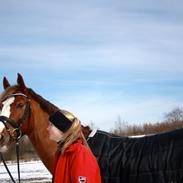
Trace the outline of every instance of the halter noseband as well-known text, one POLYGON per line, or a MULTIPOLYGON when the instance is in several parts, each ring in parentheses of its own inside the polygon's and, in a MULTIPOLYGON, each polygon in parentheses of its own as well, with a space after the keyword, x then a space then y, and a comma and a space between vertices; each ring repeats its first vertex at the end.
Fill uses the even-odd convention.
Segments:
POLYGON ((23 114, 21 118, 16 122, 13 120, 5 116, 0 116, 0 120, 4 125, 6 129, 6 130, 11 138, 15 138, 11 135, 10 131, 10 128, 6 125, 8 124, 14 128, 13 132, 15 131, 17 133, 16 140, 20 138, 21 138, 22 133, 21 132, 21 128, 28 114, 29 116, 30 112, 30 98, 24 94, 22 93, 16 93, 9 95, 6 99, 16 96, 21 96, 26 97, 26 106, 23 114))

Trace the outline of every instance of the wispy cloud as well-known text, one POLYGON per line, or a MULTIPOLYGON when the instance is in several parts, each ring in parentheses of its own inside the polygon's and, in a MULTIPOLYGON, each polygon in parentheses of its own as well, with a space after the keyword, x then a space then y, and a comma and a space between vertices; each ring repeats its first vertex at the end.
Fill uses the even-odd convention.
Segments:
POLYGON ((0 22, 1 26, 0 33, 0 75, 9 77, 11 81, 15 81, 17 72, 21 72, 26 80, 28 85, 61 107, 65 107, 75 112, 85 121, 95 121, 101 128, 107 123, 106 128, 109 128, 112 123, 119 114, 123 120, 132 121, 151 121, 161 119, 161 114, 177 105, 181 105, 183 97, 182 79, 183 69, 182 54, 183 44, 183 2, 179 0, 172 1, 170 0, 150 1, 141 0, 137 2, 125 1, 95 0, 91 1, 81 0, 61 1, 57 0, 53 2, 48 0, 42 1, 42 0, 26 2, 22 0, 18 1, 7 0, 0 3, 0 22))

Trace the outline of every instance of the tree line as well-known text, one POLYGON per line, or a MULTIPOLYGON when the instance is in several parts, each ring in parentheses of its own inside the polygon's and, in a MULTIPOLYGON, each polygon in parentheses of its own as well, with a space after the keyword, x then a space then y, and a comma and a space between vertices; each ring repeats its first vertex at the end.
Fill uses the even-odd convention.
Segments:
POLYGON ((131 125, 127 122, 119 120, 121 119, 119 117, 118 121, 115 124, 115 128, 110 131, 112 133, 121 136, 127 136, 144 135, 157 134, 159 133, 166 132, 177 129, 182 128, 183 128, 183 108, 177 107, 171 111, 165 114, 164 116, 164 120, 160 122, 152 123, 148 122, 143 124, 144 125, 131 125))

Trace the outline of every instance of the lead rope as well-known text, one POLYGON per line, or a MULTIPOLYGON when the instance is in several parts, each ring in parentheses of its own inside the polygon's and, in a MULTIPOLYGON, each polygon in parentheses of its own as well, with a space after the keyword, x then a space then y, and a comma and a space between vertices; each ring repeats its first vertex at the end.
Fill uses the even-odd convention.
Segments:
POLYGON ((6 169, 13 183, 16 183, 14 179, 9 170, 8 166, 7 166, 5 161, 1 152, 0 153, 1 159, 4 165, 4 166, 6 169))
POLYGON ((18 182, 20 183, 20 170, 19 157, 19 153, 20 155, 19 150, 19 139, 17 139, 16 142, 16 151, 17 159, 17 163, 18 177, 18 182))
MULTIPOLYGON (((19 139, 16 139, 16 149, 17 163, 18 177, 18 183, 20 183, 20 171, 19 156, 19 139)), ((5 161, 1 152, 0 153, 1 159, 4 165, 4 166, 6 169, 13 183, 17 183, 16 182, 13 177, 10 171, 9 170, 9 169, 5 161)))

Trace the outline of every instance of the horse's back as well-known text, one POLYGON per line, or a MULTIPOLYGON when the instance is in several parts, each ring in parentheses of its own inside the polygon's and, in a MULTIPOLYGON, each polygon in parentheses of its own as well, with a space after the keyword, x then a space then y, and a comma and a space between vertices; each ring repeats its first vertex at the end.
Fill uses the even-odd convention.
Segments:
POLYGON ((158 182, 165 183, 169 182, 174 183, 183 182, 183 158, 182 154, 183 150, 183 129, 179 129, 170 132, 149 136, 139 138, 117 137, 102 131, 98 131, 95 136, 88 141, 91 148, 99 163, 103 180, 103 183, 116 183, 120 182, 131 183, 155 183, 153 182, 160 183, 158 182))

